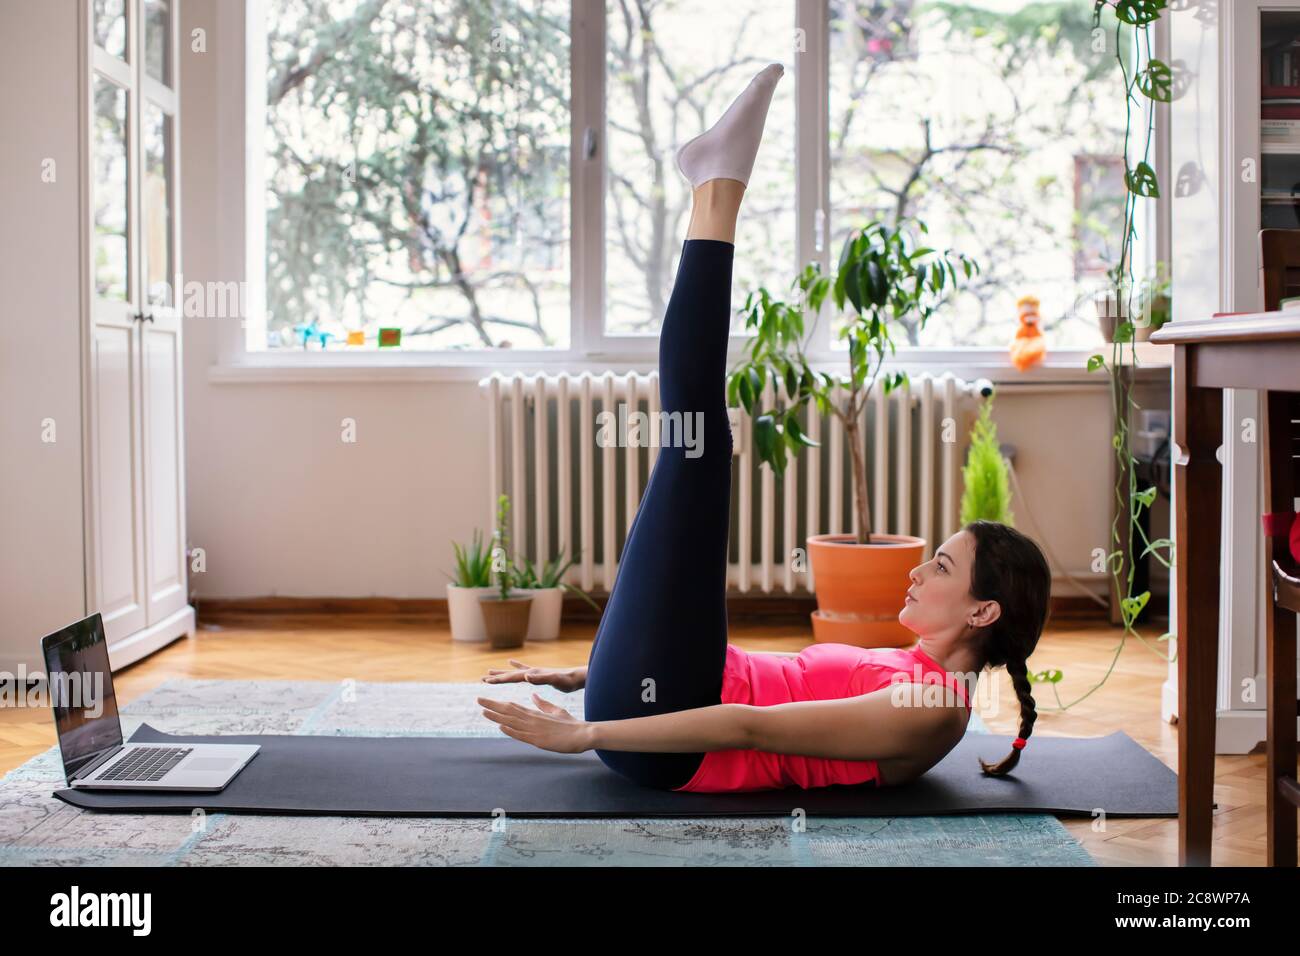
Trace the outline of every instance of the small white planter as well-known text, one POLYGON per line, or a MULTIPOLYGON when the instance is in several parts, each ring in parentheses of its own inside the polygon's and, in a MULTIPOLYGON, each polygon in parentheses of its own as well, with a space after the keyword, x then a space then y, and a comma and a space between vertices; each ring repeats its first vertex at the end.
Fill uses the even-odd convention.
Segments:
POLYGON ((446 589, 450 624, 453 641, 483 642, 487 640, 482 611, 479 605, 479 597, 498 593, 499 589, 495 587, 485 587, 469 588, 448 584, 446 589))
POLYGON ((560 587, 539 589, 531 589, 533 601, 532 609, 526 641, 541 641, 558 639, 561 623, 564 589, 560 587))
POLYGON ((1120 322, 1124 321, 1127 314, 1127 304, 1122 296, 1117 296, 1113 290, 1104 290, 1094 294, 1094 303, 1104 341, 1108 343, 1113 342, 1116 327, 1120 322))

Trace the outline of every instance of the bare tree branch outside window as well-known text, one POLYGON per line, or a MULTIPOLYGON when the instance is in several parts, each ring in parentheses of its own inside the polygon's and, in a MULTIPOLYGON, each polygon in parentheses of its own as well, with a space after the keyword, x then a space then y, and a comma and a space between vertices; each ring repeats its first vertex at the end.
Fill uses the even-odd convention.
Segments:
MULTIPOLYGON (((313 324, 333 334, 332 349, 357 332, 373 347, 379 327, 401 327, 406 346, 423 349, 568 347, 570 332, 570 4, 562 0, 268 0, 266 177, 268 346, 297 346, 295 328, 313 324)), ((983 0, 979 4, 914 0, 830 0, 830 254, 834 258, 845 235, 871 220, 925 219, 934 244, 959 248, 979 261, 984 270, 923 333, 907 328, 910 345, 1003 346, 1015 328, 1015 299, 1028 292, 1040 296, 1046 333, 1056 347, 1084 346, 1098 338, 1088 299, 1123 226, 1123 185, 1103 172, 1122 147, 1122 112, 1112 109, 1114 54, 1096 51, 1089 3, 1072 0, 983 0)), ((759 68, 776 60, 797 71, 806 43, 795 30, 794 0, 606 0, 605 332, 654 336, 663 317, 690 209, 690 189, 673 164, 676 149, 715 121, 759 68)), ((795 82, 779 85, 741 218, 733 286, 738 298, 759 285, 787 289, 795 273, 795 82)))
POLYGON ((372 346, 379 327, 399 327, 416 348, 567 346, 569 326, 569 4, 560 0, 376 0, 322 3, 305 0, 268 0, 267 270, 268 338, 294 345, 293 326, 315 323, 339 337, 360 330, 372 346))

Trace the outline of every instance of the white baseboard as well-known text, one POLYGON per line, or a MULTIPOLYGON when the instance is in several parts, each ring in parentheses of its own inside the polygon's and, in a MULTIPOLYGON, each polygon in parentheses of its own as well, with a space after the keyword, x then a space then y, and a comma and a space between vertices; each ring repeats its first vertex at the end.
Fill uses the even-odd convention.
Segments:
MULTIPOLYGON (((1249 710, 1221 710, 1216 714, 1215 733, 1215 754, 1246 754, 1265 741, 1267 732, 1266 723, 1267 711, 1261 708, 1249 710)), ((1161 719, 1171 723, 1177 720, 1178 712, 1178 697, 1176 680, 1167 680, 1162 684, 1161 719)), ((1297 717, 1297 740, 1300 740, 1300 717, 1297 717)))

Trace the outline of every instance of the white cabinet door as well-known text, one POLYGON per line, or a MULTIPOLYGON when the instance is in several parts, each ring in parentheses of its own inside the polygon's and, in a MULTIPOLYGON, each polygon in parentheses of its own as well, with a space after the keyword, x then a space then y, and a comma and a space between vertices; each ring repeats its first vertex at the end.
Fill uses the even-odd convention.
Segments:
POLYGON ((178 258, 177 101, 174 66, 177 54, 177 25, 172 3, 167 0, 141 0, 141 58, 139 79, 141 109, 139 194, 140 250, 144 320, 139 323, 145 506, 145 540, 148 624, 156 624, 187 604, 185 542, 181 364, 181 315, 177 306, 184 290, 174 289, 178 258))
POLYGON ((92 319, 89 340, 89 501, 92 610, 102 613, 110 647, 170 617, 187 605, 183 471, 180 291, 173 289, 178 264, 177 173, 176 17, 169 0, 98 0, 89 4, 91 69, 92 319))
POLYGON ((180 337, 178 328, 155 327, 147 322, 143 331, 142 364, 144 452, 147 469, 145 478, 146 500, 146 547, 148 622, 155 623, 183 607, 187 602, 183 505, 184 501, 180 401, 180 337))
POLYGON ((144 628, 148 621, 143 511, 145 504, 140 418, 137 236, 134 144, 138 107, 133 71, 134 47, 123 10, 95 3, 91 19, 89 90, 89 179, 91 242, 90 277, 91 301, 87 367, 88 479, 88 543, 90 610, 102 613, 109 643, 144 628))
POLYGON ((102 614, 109 642, 137 631, 147 623, 143 523, 144 500, 141 469, 136 332, 130 320, 117 326, 96 318, 91 344, 90 385, 92 551, 94 608, 102 614))

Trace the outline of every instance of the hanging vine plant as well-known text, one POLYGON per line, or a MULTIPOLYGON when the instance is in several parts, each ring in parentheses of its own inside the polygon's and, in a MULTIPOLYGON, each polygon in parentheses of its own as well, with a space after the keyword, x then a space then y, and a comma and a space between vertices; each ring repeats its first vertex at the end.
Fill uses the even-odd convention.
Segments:
MULTIPOLYGON (((1123 81, 1125 102, 1124 165, 1125 201, 1118 262, 1106 275, 1115 303, 1123 303, 1111 342, 1110 361, 1102 353, 1089 356, 1087 371, 1106 369, 1110 376, 1114 430, 1112 445, 1119 465, 1115 491, 1116 511, 1111 530, 1112 549, 1106 556, 1106 565, 1112 576, 1124 631, 1109 668, 1098 683, 1071 704, 1061 704, 1062 711, 1087 698, 1107 681, 1130 634, 1151 648, 1146 638, 1136 630, 1135 623, 1150 599, 1150 589, 1133 594, 1136 564, 1150 554, 1170 569, 1173 558, 1173 542, 1167 538, 1149 539, 1139 520, 1143 509, 1153 506, 1157 488, 1137 488, 1137 459, 1132 452, 1128 423, 1129 411, 1141 408, 1132 396, 1124 359, 1124 345, 1130 346, 1129 367, 1136 367, 1136 328, 1132 303, 1134 281, 1132 254, 1138 199, 1157 199, 1160 195, 1158 175, 1150 162, 1155 113, 1141 98, 1154 103, 1170 103, 1174 79, 1169 65, 1153 56, 1151 29, 1167 6, 1167 0, 1094 0, 1093 27, 1100 32, 1102 11, 1109 6, 1115 15, 1114 52, 1123 81), (1147 115, 1141 157, 1132 163, 1135 113, 1147 115), (1124 53, 1126 28, 1131 31, 1132 69, 1124 53), (1127 536, 1120 536, 1121 522, 1127 522, 1127 536), (1133 554, 1139 543, 1142 552, 1133 554)), ((1063 676, 1059 669, 1028 674, 1032 682, 1050 684, 1060 704, 1057 687, 1063 676)), ((1156 642, 1168 642, 1173 634, 1166 631, 1156 642)), ((1174 656, 1161 654, 1167 662, 1174 656)))

